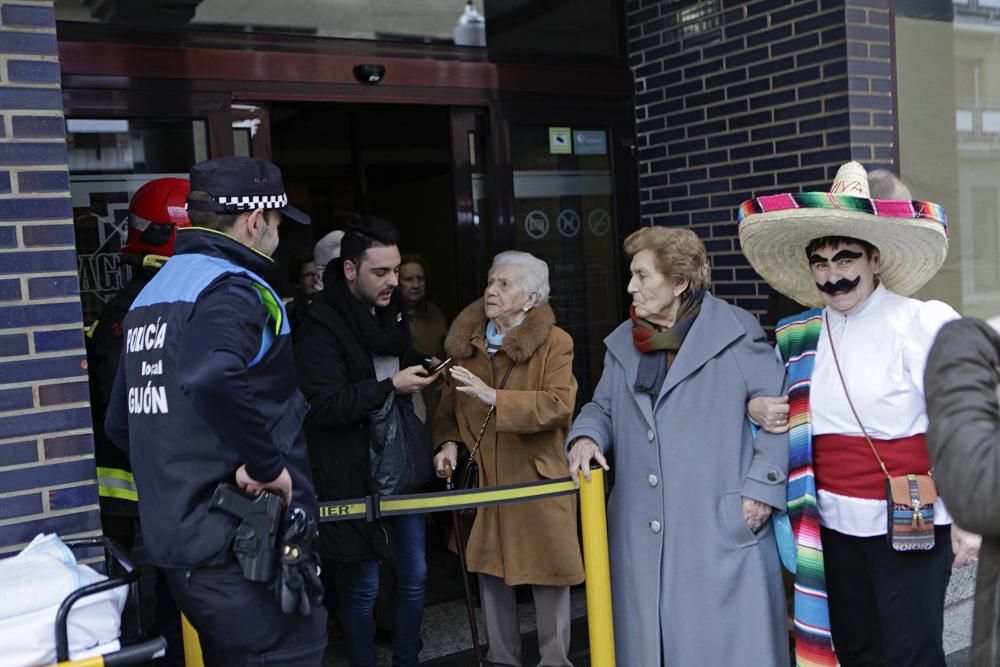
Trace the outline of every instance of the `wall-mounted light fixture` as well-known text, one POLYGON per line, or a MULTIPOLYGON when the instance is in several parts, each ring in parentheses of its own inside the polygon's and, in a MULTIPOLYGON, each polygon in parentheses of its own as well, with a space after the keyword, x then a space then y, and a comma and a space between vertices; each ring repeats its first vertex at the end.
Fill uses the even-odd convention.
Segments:
POLYGON ((467 0, 463 13, 457 21, 453 30, 453 40, 456 46, 471 46, 486 47, 486 39, 485 19, 478 11, 473 0, 467 0))
POLYGON ((353 69, 353 73, 355 77, 359 82, 369 84, 375 84, 381 81, 385 74, 385 67, 377 64, 358 64, 353 69))

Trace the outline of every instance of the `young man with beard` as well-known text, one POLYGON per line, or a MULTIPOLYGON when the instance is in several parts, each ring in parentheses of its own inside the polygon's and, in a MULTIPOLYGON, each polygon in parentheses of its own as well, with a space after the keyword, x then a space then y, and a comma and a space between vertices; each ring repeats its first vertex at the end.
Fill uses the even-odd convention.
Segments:
MULTIPOLYGON (((797 665, 902 665, 944 667, 943 618, 945 594, 952 564, 961 565, 978 550, 978 537, 955 528, 944 504, 936 500, 923 543, 905 542, 895 529, 888 544, 887 477, 930 474, 932 468, 925 439, 928 424, 923 385, 927 355, 939 328, 959 315, 945 303, 908 298, 940 269, 947 251, 947 218, 939 205, 907 199, 872 199, 865 169, 855 161, 842 166, 829 193, 799 193, 764 196, 741 205, 739 232, 743 250, 753 267, 775 289, 798 302, 817 307, 781 321, 776 330, 779 353, 786 366, 787 417, 764 406, 771 398, 752 399, 747 411, 765 429, 790 431, 788 512, 796 542, 795 617, 797 665)), ((919 521, 914 513, 912 528, 923 528, 923 510, 919 521)))
MULTIPOLYGON (((402 409, 412 410, 411 396, 436 381, 438 374, 428 376, 412 348, 404 304, 397 290, 400 261, 397 230, 385 221, 371 217, 363 224, 350 227, 342 238, 340 259, 331 260, 324 274, 324 289, 315 296, 296 340, 296 359, 301 387, 311 406, 306 421, 306 433, 320 500, 354 499, 373 493, 369 460, 370 417, 394 391, 402 409)), ((393 664, 405 667, 417 664, 426 575, 424 516, 417 514, 385 518, 373 523, 362 520, 327 523, 320 528, 320 552, 323 560, 341 562, 345 575, 342 593, 344 635, 347 641, 350 664, 356 667, 375 667, 373 606, 378 592, 379 560, 387 559, 394 565, 393 632, 393 664)))

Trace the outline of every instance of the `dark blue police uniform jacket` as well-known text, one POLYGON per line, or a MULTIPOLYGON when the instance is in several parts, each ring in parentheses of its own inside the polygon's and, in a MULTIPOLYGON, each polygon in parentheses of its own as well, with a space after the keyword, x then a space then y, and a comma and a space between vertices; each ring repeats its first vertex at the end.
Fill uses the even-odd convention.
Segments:
POLYGON ((140 293, 125 319, 125 344, 106 420, 107 435, 130 456, 139 496, 138 508, 144 542, 153 565, 171 568, 192 568, 226 561, 237 520, 227 514, 208 510, 211 497, 219 482, 234 480, 234 472, 244 463, 251 478, 264 482, 274 480, 286 466, 293 480, 294 501, 316 516, 317 508, 302 425, 308 405, 298 388, 287 316, 280 298, 258 274, 268 269, 272 260, 224 234, 203 228, 178 229, 174 255, 140 293))

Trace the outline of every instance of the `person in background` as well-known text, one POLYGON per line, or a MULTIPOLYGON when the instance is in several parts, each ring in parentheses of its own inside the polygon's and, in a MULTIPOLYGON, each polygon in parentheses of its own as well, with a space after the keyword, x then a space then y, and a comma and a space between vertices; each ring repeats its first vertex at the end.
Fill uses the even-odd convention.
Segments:
POLYGON ((323 278, 326 269, 329 263, 333 260, 340 257, 341 249, 341 243, 344 236, 345 232, 341 230, 334 230, 323 236, 316 244, 313 251, 316 280, 314 288, 317 291, 322 291, 324 287, 323 278))
MULTIPOLYGON (((317 294, 323 290, 323 276, 328 264, 340 256, 341 242, 345 232, 341 230, 334 230, 325 235, 315 244, 312 255, 313 268, 314 272, 313 293, 310 297, 310 302, 317 294)), ((337 592, 337 580, 339 576, 338 568, 331 562, 328 566, 324 566, 321 576, 325 592, 325 604, 328 611, 328 635, 331 642, 343 640, 343 628, 339 618, 340 601, 337 592)), ((308 308, 294 314, 297 319, 296 329, 301 329, 308 308)))
MULTIPOLYGON (((409 254, 403 256, 399 276, 399 290, 405 304, 414 349, 426 358, 439 362, 445 358, 444 342, 448 329, 448 323, 441 309, 427 299, 427 289, 430 272, 426 261, 421 255, 409 254)), ((427 423, 431 423, 440 400, 440 384, 433 384, 419 394, 423 406, 414 405, 418 415, 427 423)))
POLYGON ((630 317, 606 338, 605 368, 591 402, 583 407, 567 438, 570 475, 589 477, 591 460, 608 469, 605 455, 613 451, 616 471, 608 512, 616 654, 619 665, 776 666, 789 665, 785 598, 771 512, 785 508, 788 437, 760 432, 755 439, 744 413, 749 397, 774 394, 781 387, 783 371, 754 316, 710 294, 710 268, 704 244, 692 230, 650 226, 627 236, 623 248, 630 257, 630 317))
POLYGON ((132 268, 132 278, 105 306, 87 334, 88 369, 91 388, 93 422, 95 426, 95 455, 104 532, 129 551, 134 543, 137 513, 135 486, 127 456, 107 439, 103 426, 123 346, 124 319, 136 297, 173 253, 177 228, 191 227, 185 205, 190 183, 185 179, 164 178, 150 181, 138 189, 130 201, 128 212, 128 236, 122 251, 125 262, 132 268))
POLYGON ((414 348, 421 354, 440 357, 444 351, 444 341, 448 331, 447 320, 439 307, 427 299, 427 291, 430 273, 426 260, 421 255, 409 254, 403 256, 399 277, 399 290, 405 304, 414 348))
MULTIPOLYGON (((978 549, 978 537, 956 527, 940 498, 934 503, 932 543, 927 550, 898 550, 887 542, 887 476, 926 475, 933 469, 927 451, 924 369, 930 345, 941 327, 959 315, 943 302, 907 298, 938 272, 947 252, 946 218, 942 209, 931 202, 873 199, 867 173, 857 161, 841 166, 829 193, 799 193, 769 196, 743 202, 738 229, 743 250, 755 270, 777 290, 812 309, 781 321, 776 331, 779 354, 785 363, 787 396, 782 399, 758 398, 747 404, 750 416, 768 431, 789 431, 792 445, 788 507, 796 545, 795 617, 796 653, 800 664, 859 666, 880 664, 944 667, 943 628, 945 594, 953 562, 963 564, 978 549)), ((887 178, 879 194, 903 193, 887 178)))
MULTIPOLYGON (((453 323, 444 347, 456 364, 450 369, 452 384, 444 388, 434 423, 434 441, 440 444, 434 462, 439 477, 447 477, 457 466, 459 447, 472 449, 478 437, 481 443, 475 459, 480 463, 480 488, 560 478, 566 472, 562 445, 575 403, 577 384, 572 372, 573 340, 557 326, 549 302, 548 264, 526 252, 508 251, 495 256, 483 298, 467 306, 453 323)), ((541 665, 570 667, 570 587, 583 581, 584 573, 577 533, 577 502, 574 495, 557 498, 478 508, 466 549, 467 570, 478 573, 490 665, 521 666, 521 639, 514 586, 531 585, 535 603, 541 665)))
POLYGON ((1000 664, 1000 406, 997 399, 998 371, 1000 367, 1000 318, 986 322, 972 317, 945 324, 938 335, 930 352, 924 377, 929 421, 927 439, 937 483, 950 511, 961 525, 982 535, 981 554, 977 575, 970 665, 977 667, 993 667, 1000 664))
MULTIPOLYGON (((186 179, 162 178, 150 181, 139 188, 130 200, 128 211, 128 235, 122 252, 134 275, 105 306, 87 334, 86 344, 101 517, 103 533, 129 552, 133 551, 138 533, 138 497, 128 456, 110 441, 104 429, 104 423, 122 351, 125 315, 138 295, 173 253, 177 229, 192 226, 185 207, 190 184, 186 179)), ((152 632, 168 638, 168 654, 159 664, 180 664, 183 660, 179 612, 171 597, 161 570, 156 569, 156 607, 152 632)))
POLYGON ((294 254, 288 266, 288 272, 289 282, 293 285, 294 295, 286 304, 293 333, 297 330, 305 318, 309 304, 315 293, 318 280, 318 275, 312 251, 306 249, 294 254))
MULTIPOLYGON (((393 391, 400 409, 412 409, 410 397, 436 380, 440 374, 427 375, 412 347, 401 298, 396 291, 400 261, 397 230, 385 220, 370 218, 349 228, 342 239, 341 256, 326 267, 323 291, 315 296, 296 340, 296 362, 303 392, 310 405, 306 421, 306 432, 319 498, 325 501, 364 497, 372 494, 372 474, 370 461, 371 413, 381 408, 393 391)), ((342 620, 350 664, 355 667, 375 667, 375 628, 373 610, 380 583, 379 560, 391 563, 394 579, 392 650, 394 666, 409 667, 417 664, 427 571, 425 551, 425 515, 409 514, 369 522, 363 519, 320 524, 320 553, 325 562, 337 563, 344 570, 343 585, 337 589, 343 608, 342 620)))
POLYGON ((871 198, 878 200, 912 200, 913 196, 909 188, 892 172, 884 169, 877 169, 869 172, 867 178, 871 198))

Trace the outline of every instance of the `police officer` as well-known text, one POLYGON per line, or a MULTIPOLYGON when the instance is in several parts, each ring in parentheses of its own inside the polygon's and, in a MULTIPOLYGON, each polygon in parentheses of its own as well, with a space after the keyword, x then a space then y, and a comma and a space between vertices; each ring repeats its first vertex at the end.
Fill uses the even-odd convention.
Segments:
POLYGON ((260 276, 270 268, 282 217, 307 225, 310 218, 289 204, 277 166, 254 158, 226 157, 201 162, 192 168, 187 203, 193 227, 178 232, 174 255, 137 297, 125 319, 125 345, 106 421, 106 432, 116 444, 129 452, 138 493, 141 531, 151 562, 167 570, 167 579, 177 604, 199 633, 202 650, 208 665, 320 665, 326 642, 326 612, 316 604, 307 615, 283 613, 270 585, 246 580, 232 550, 237 518, 210 509, 211 498, 220 482, 234 482, 251 496, 268 489, 315 517, 317 510, 302 428, 307 405, 297 386, 287 316, 280 298, 260 276))

